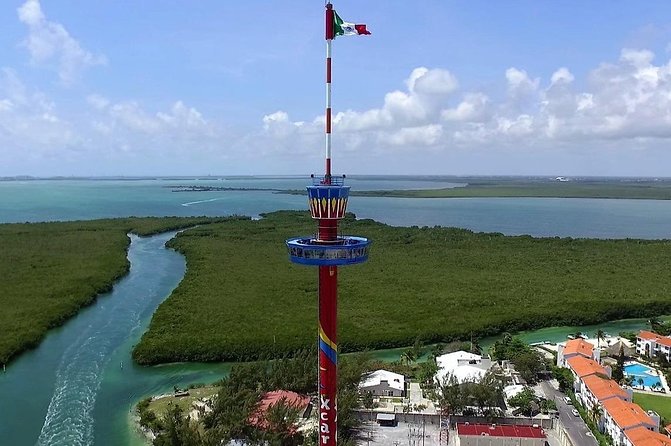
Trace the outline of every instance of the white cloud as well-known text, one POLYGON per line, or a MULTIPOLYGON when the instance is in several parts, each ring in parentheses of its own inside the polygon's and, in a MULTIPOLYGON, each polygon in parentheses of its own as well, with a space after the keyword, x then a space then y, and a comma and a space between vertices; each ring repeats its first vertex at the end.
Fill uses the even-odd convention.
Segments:
POLYGON ((98 94, 89 94, 86 99, 88 104, 97 110, 104 110, 109 105, 110 101, 106 98, 98 94))
MULTIPOLYGON (((384 95, 381 107, 364 110, 348 110, 334 114, 334 137, 340 137, 339 150, 363 150, 381 153, 389 146, 417 153, 426 148, 450 151, 458 147, 508 147, 512 149, 526 147, 538 150, 575 144, 582 148, 585 142, 619 142, 637 147, 659 139, 671 139, 671 60, 655 66, 653 53, 647 50, 624 49, 616 61, 599 65, 589 73, 583 89, 577 90, 574 74, 566 67, 559 67, 544 81, 523 69, 512 67, 506 70, 500 85, 508 94, 495 101, 482 91, 464 92, 456 103, 453 97, 459 90, 459 83, 454 75, 445 69, 420 67, 413 70, 405 81, 406 90, 390 92, 384 95)), ((291 141, 293 146, 300 145, 309 132, 311 139, 323 132, 324 117, 320 116, 300 128, 284 111, 264 117, 264 133, 281 147, 286 147, 280 140, 291 141)))
POLYGON ((82 70, 92 66, 106 64, 108 59, 103 55, 96 55, 82 48, 79 42, 73 38, 62 24, 49 21, 43 13, 39 0, 28 0, 17 9, 19 20, 28 26, 29 33, 24 43, 30 54, 32 62, 38 65, 55 65, 60 79, 65 85, 70 84, 78 78, 82 70))
POLYGON ((490 101, 486 95, 482 93, 469 93, 464 96, 463 101, 459 103, 457 107, 444 110, 440 113, 443 119, 449 121, 462 121, 466 122, 471 121, 482 121, 486 119, 488 111, 487 107, 490 101))
POLYGON ((551 77, 551 83, 552 85, 560 83, 569 83, 573 82, 574 78, 573 74, 566 68, 562 67, 553 73, 551 77))
POLYGON ((67 120, 60 117, 54 104, 41 92, 27 88, 13 69, 3 68, 0 72, 0 155, 9 159, 15 158, 18 151, 25 157, 33 157, 54 156, 57 151, 66 147, 71 147, 77 143, 77 137, 70 124, 67 120))

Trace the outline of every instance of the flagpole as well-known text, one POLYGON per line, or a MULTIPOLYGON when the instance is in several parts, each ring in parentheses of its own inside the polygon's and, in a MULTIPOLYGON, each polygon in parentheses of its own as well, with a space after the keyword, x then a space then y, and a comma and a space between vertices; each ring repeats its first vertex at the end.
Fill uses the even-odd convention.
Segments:
POLYGON ((326 6, 326 22, 325 26, 326 38, 326 101, 325 122, 326 150, 325 159, 326 157, 325 176, 324 180, 326 184, 331 184, 331 152, 332 144, 331 133, 332 125, 331 102, 331 66, 332 44, 334 36, 334 13, 332 5, 329 1, 326 6))

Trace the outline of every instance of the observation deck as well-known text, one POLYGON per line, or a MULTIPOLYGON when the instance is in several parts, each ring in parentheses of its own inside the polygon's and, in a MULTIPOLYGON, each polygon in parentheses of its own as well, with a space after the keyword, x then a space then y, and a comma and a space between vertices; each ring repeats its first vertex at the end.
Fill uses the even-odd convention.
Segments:
MULTIPOLYGON (((290 259, 293 263, 316 266, 336 266, 356 264, 365 262, 368 258, 369 247, 371 242, 366 238, 357 236, 341 235, 336 235, 332 239, 322 240, 313 236, 305 236, 288 239, 286 243, 290 259)), ((345 177, 330 177, 316 178, 312 176, 313 184, 306 187, 308 195, 308 205, 312 218, 320 221, 341 220, 345 216, 350 188, 344 185, 345 177)))

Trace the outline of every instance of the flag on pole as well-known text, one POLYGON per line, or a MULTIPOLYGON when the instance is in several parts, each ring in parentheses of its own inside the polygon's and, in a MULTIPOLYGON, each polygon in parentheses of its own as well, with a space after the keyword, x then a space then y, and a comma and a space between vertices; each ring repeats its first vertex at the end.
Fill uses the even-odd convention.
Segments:
POLYGON ((368 35, 372 34, 366 29, 366 24, 356 24, 343 21, 334 9, 333 14, 334 19, 333 28, 333 37, 341 36, 358 35, 368 35))

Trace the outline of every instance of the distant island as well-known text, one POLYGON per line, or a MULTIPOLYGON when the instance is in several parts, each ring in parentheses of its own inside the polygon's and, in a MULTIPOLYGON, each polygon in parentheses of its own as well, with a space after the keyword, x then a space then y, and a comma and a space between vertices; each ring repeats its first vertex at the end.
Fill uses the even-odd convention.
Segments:
MULTIPOLYGON (((428 189, 362 190, 352 190, 349 196, 404 198, 504 198, 508 197, 545 198, 578 198, 671 200, 671 179, 627 178, 597 178, 573 179, 559 176, 554 178, 520 177, 494 177, 490 178, 472 177, 456 177, 452 179, 458 186, 428 189)), ((289 190, 274 188, 248 188, 201 185, 169 185, 173 192, 211 192, 234 191, 271 191, 279 194, 306 195, 306 191, 302 189, 289 190)), ((446 180, 451 177, 440 178, 446 180)))

